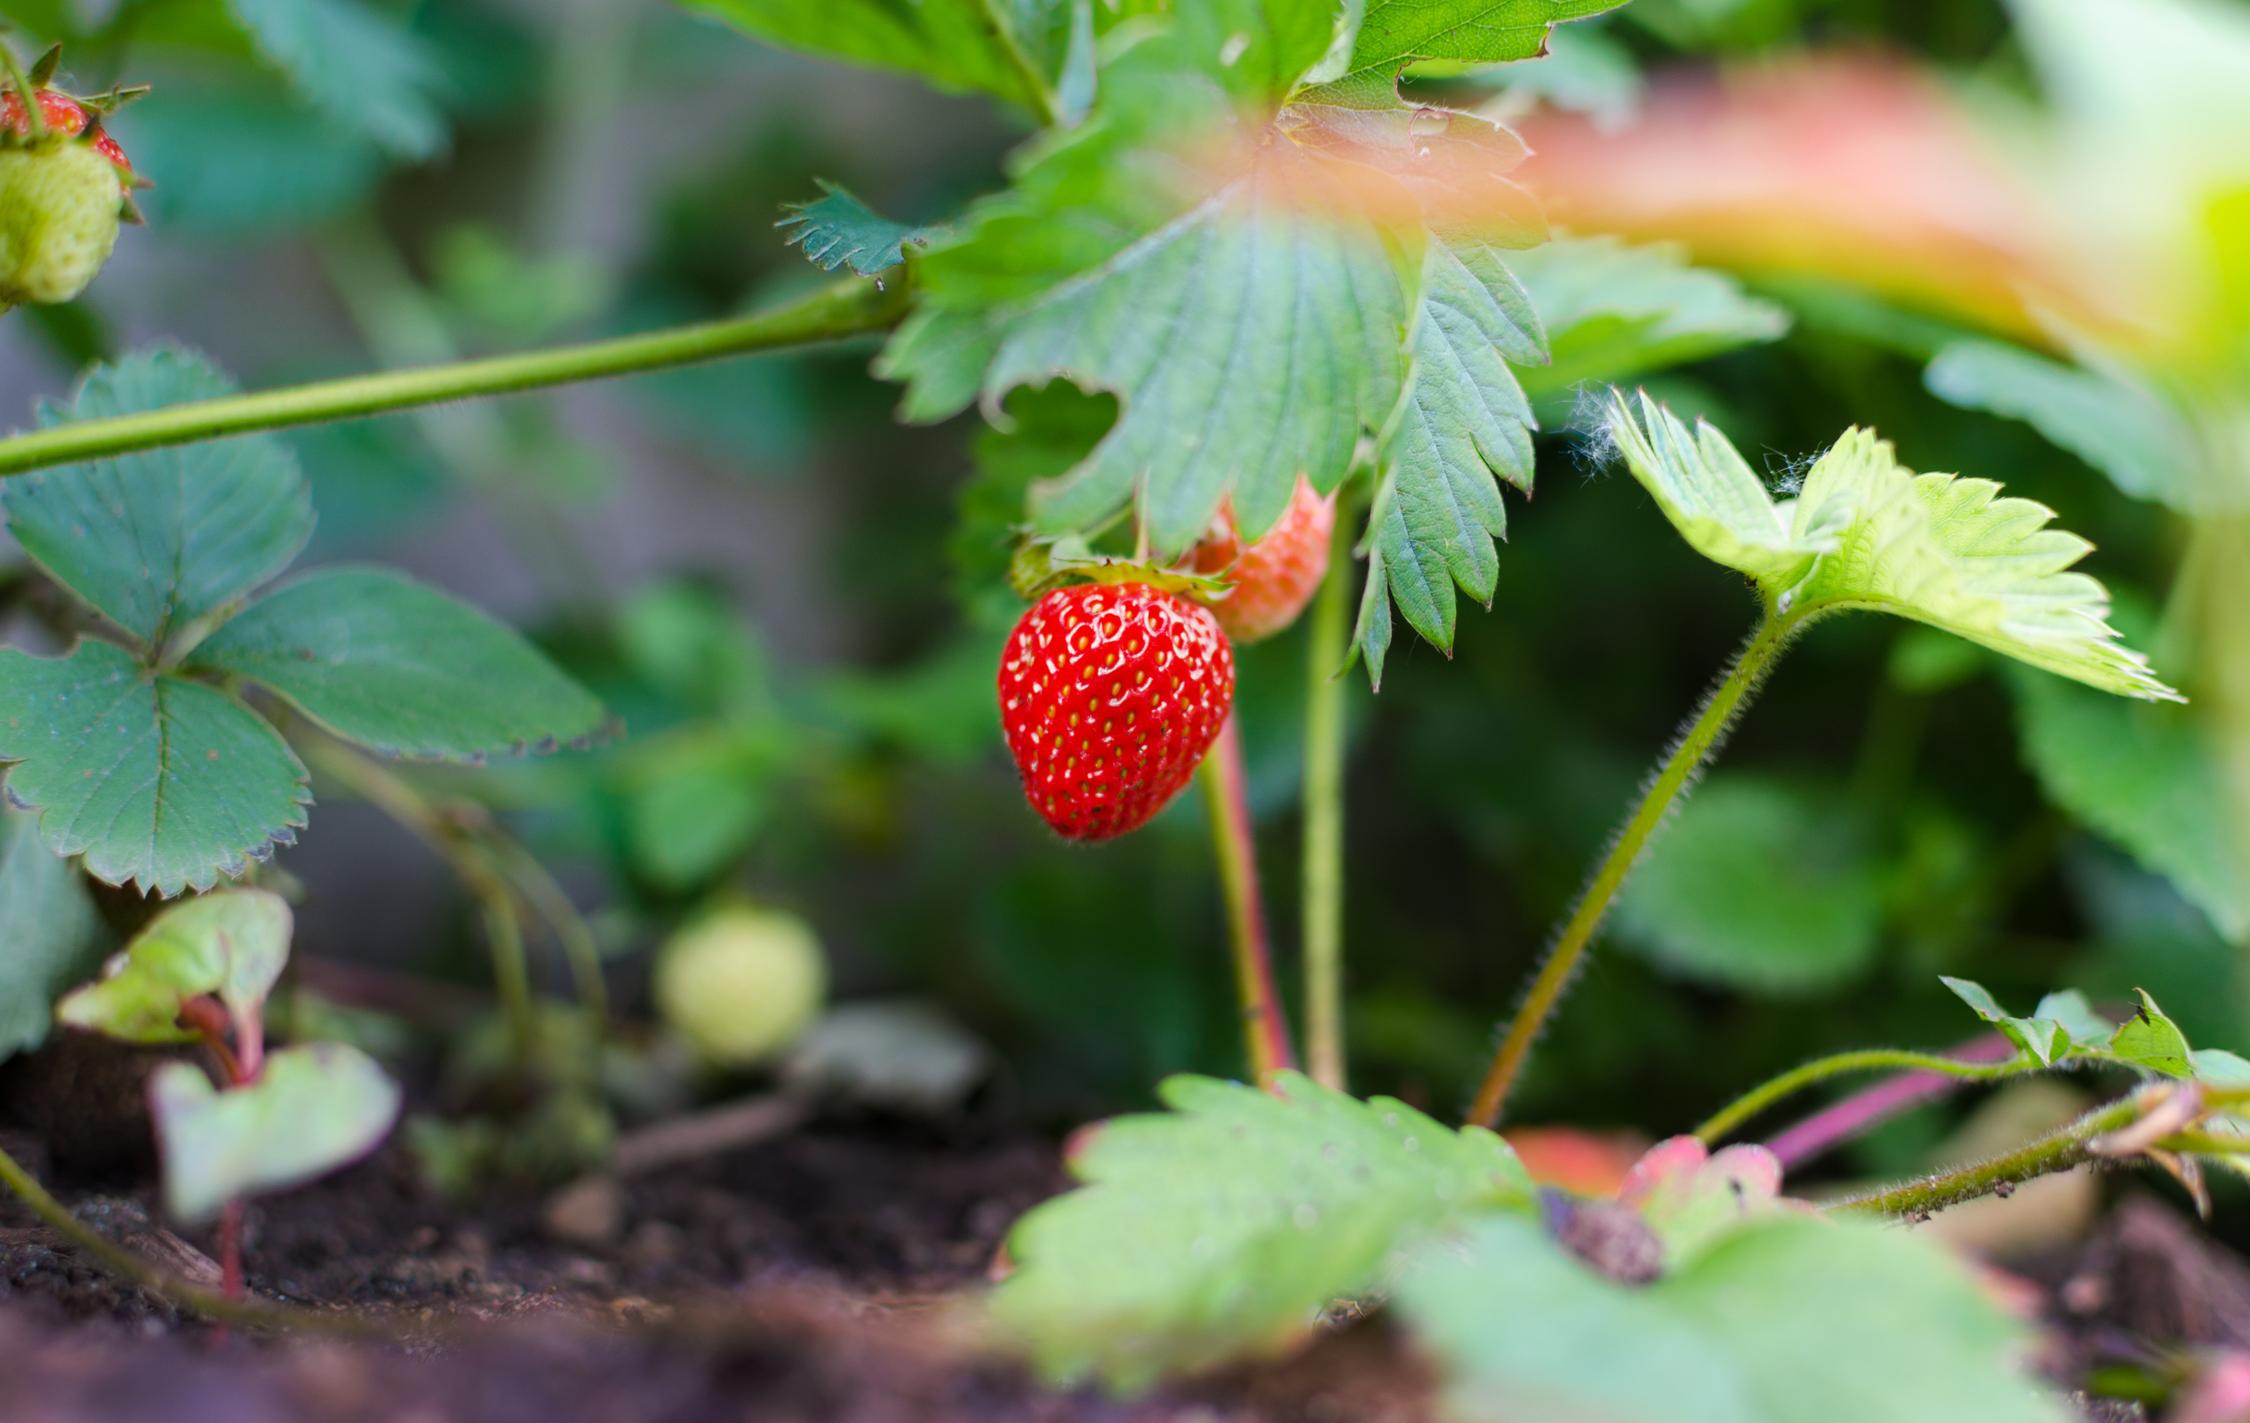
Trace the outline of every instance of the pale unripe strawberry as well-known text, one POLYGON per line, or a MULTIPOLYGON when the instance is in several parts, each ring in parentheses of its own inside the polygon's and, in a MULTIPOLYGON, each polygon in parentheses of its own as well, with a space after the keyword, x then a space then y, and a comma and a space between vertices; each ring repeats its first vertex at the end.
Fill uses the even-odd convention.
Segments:
POLYGON ((109 160, 84 141, 55 137, 27 144, 0 147, 0 308, 16 304, 66 302, 81 293, 107 261, 117 238, 121 216, 119 176, 109 160))
POLYGON ((707 1062, 726 1067, 746 1066, 767 1059, 789 1045, 816 1017, 825 997, 827 974, 821 947, 807 924, 792 915, 736 903, 707 913, 677 932, 661 949, 654 971, 653 992, 658 1012, 707 1062))

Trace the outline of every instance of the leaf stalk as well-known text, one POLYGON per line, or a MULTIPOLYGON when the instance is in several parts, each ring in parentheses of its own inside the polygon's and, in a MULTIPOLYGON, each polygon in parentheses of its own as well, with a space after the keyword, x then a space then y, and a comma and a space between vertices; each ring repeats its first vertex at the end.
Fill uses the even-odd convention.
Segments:
POLYGON ((1349 519, 1339 514, 1328 567, 1311 610, 1307 651, 1303 773, 1304 797, 1301 910, 1305 985, 1305 1018, 1308 1070, 1315 1081, 1336 1091, 1346 1090, 1346 1054, 1343 1021, 1343 864, 1346 659, 1349 648, 1348 584, 1351 571, 1349 519))

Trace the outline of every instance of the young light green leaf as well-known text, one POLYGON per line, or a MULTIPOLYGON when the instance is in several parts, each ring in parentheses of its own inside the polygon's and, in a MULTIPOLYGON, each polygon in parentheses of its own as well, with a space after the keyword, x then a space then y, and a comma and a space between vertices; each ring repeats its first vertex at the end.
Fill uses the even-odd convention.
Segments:
POLYGON ((0 806, 0 1060, 39 1047, 52 1025, 52 1005, 59 994, 90 976, 98 967, 108 937, 79 869, 46 847, 31 816, 0 806))
POLYGON ((432 760, 469 760, 586 740, 602 729, 606 714, 597 700, 515 632, 479 612, 405 576, 380 568, 324 568, 283 585, 245 610, 195 649, 190 668, 235 674, 264 685, 340 736, 389 755, 432 760))
POLYGON ((2072 989, 2050 992, 2043 996, 2035 1006, 2031 1017, 2056 1023, 2072 1043, 2091 1046, 2107 1043, 2116 1026, 2094 1009, 2082 992, 2072 989))
MULTIPOLYGON (((1940 975, 1940 981, 1984 1020, 1998 1028, 2008 1039, 2041 1064, 2048 1065, 2080 1044, 2074 1040, 2074 1033, 2057 1019, 2036 1014, 2028 1018, 2007 1015, 1987 989, 1973 981, 1940 975)), ((2108 1026, 2103 1022, 2098 1037, 2084 1040, 2083 1047, 2096 1047, 2108 1038, 2108 1026)), ((2042 1007, 2049 1006, 2051 996, 2042 1000, 2042 1007)), ((2078 1016, 2076 1020, 2082 1026, 2087 1019, 2078 1016)))
POLYGON ((1707 556, 1756 579, 1770 606, 1800 620, 1835 611, 1869 608, 1928 623, 2036 667, 2115 693, 2145 699, 2180 700, 2109 627, 2107 591, 2092 577, 2069 570, 2092 547, 2077 536, 2048 527, 2053 511, 2028 500, 2004 497, 1992 481, 1941 474, 1916 474, 1897 463, 1890 445, 1863 429, 1848 430, 1812 467, 1797 500, 1776 504, 1722 434, 1705 423, 1692 440, 1677 420, 1642 394, 1638 418, 1620 393, 1612 393, 1607 428, 1636 476, 1691 545, 1707 556))
POLYGON ((358 1049, 332 1042, 282 1048, 269 1055, 257 1081, 225 1091, 216 1090, 201 1069, 178 1061, 161 1066, 150 1078, 150 1105, 162 1162, 166 1210, 185 1225, 207 1222, 230 1202, 299 1185, 357 1160, 378 1146, 397 1118, 401 1097, 399 1089, 374 1061, 358 1049))
POLYGON ((2182 1031, 2158 1006, 2145 989, 2137 992, 2140 1008, 2118 1028, 2109 1043, 2109 1053, 2118 1061, 2168 1077, 2185 1078, 2194 1075, 2195 1067, 2192 1052, 2182 1031))
POLYGON ((220 875, 236 875, 305 823, 306 772, 273 727, 218 689, 170 675, 153 676, 130 654, 112 644, 88 640, 62 658, 42 659, 0 648, 0 762, 14 762, 4 786, 10 802, 37 812, 45 841, 57 854, 82 856, 86 870, 98 880, 167 896, 210 887, 220 875))
POLYGON ((1350 55, 1340 74, 1311 93, 1316 101, 1356 107, 1373 107, 1397 103, 1396 82, 1409 65, 1428 59, 1480 64, 1528 59, 1544 53, 1548 33, 1555 24, 1616 8, 1624 0, 1367 0, 1350 55))
MULTIPOLYGON (((0 483, 0 504, 18 541, 56 580, 152 649, 211 615, 285 568, 310 536, 313 519, 308 489, 286 444, 262 435, 155 450, 31 473, 0 483)), ((82 383, 70 408, 42 407, 41 426, 128 414, 234 393, 235 384, 198 355, 161 347, 96 370, 82 383)))
POLYGON ((352 131, 365 135, 395 157, 418 160, 436 154, 446 143, 445 121, 434 97, 441 75, 424 45, 393 20, 357 0, 227 0, 235 16, 265 56, 284 73, 302 98, 352 131))
POLYGON ((2249 861, 2230 804, 2214 731, 2192 709, 2166 705, 2130 705, 2054 679, 2027 675, 2009 679, 2016 698, 2021 751, 2050 801, 2169 880, 2230 941, 2250 939, 2250 890, 2241 869, 2249 861))
POLYGON ((1598 1418, 1611 1423, 1884 1423, 1913 1418, 1972 1418, 1984 1423, 2060 1423, 2068 1414, 2019 1369, 2028 1335, 1937 1247, 1905 1231, 1791 1214, 1753 1217, 1648 1287, 1636 1288, 1602 1279, 1549 1240, 1532 1220, 1501 1216, 1480 1222, 1465 1249, 1434 1250, 1401 1283, 1396 1302, 1415 1338, 1436 1355, 1446 1381, 1447 1416, 1462 1423, 1511 1423, 1532 1418, 1598 1418))
POLYGON ((1945 346, 1930 363, 1923 378, 1931 391, 1952 404, 2024 421, 2053 443, 2105 473, 2126 495, 2159 501, 2190 515, 2209 506, 2212 492, 2197 486, 2198 472, 2208 467, 2185 420, 2155 393, 2125 375, 2067 365, 2023 349, 1993 341, 1969 340, 1945 346))
POLYGON ((904 262, 906 246, 926 246, 929 239, 925 230, 883 218, 842 187, 824 180, 815 180, 825 196, 812 201, 790 205, 786 216, 776 225, 785 231, 787 244, 799 247, 814 265, 830 272, 847 263, 860 275, 873 276, 904 262))
POLYGON ((1800 529, 1786 505, 1777 505, 1755 473, 1714 426, 1700 420, 1693 435, 1668 411, 1640 392, 1637 415, 1621 391, 1611 391, 1606 428, 1630 470, 1689 544, 1705 557, 1744 574, 1770 590, 1789 589, 1805 576, 1816 558, 1839 547, 1843 522, 1839 510, 1800 529))
POLYGON ((287 903, 267 890, 231 889, 195 897, 169 908, 152 920, 105 969, 102 977, 67 994, 55 1008, 58 1022, 132 1043, 194 1042, 199 1034, 178 1021, 187 1000, 208 995, 218 998, 245 1037, 258 1021, 263 1004, 286 963, 293 923, 287 903))
POLYGON ((1611 237, 1559 237, 1512 258, 1513 265, 1546 327, 1551 358, 1547 364, 1526 366, 1519 375, 1525 390, 1543 410, 1546 400, 1563 400, 1587 382, 1624 380, 1651 371, 1692 362, 1744 345, 1776 340, 1788 328, 1790 318, 1781 307, 1748 296, 1730 276, 1688 265, 1684 249, 1672 244, 1629 245, 1611 237))
POLYGON ((1699 979, 1771 993, 1808 991, 1849 978, 1867 967, 1879 944, 1886 906, 1881 862, 1873 853, 1873 829, 1845 796, 1779 781, 1723 773, 1710 779, 1678 812, 1677 820, 1625 888, 1617 907, 1620 935, 1667 967, 1699 979))
POLYGON ((1084 1187, 1033 1210, 1013 1231, 1008 1246, 1018 1268, 997 1290, 992 1307, 1002 1325, 1021 1340, 1043 1373, 1059 1382, 1095 1374, 1121 1390, 1144 1386, 1162 1374, 1200 1368, 1280 1344, 1302 1331, 1328 1302, 1374 1286, 1399 1248, 1479 1211, 1520 1206, 1530 1198, 1530 1180, 1503 1141, 1482 1129, 1452 1130, 1391 1099, 1355 1100, 1286 1073, 1272 1092, 1204 1078, 1173 1077, 1159 1091, 1170 1113, 1122 1118, 1096 1128, 1072 1164, 1084 1187))

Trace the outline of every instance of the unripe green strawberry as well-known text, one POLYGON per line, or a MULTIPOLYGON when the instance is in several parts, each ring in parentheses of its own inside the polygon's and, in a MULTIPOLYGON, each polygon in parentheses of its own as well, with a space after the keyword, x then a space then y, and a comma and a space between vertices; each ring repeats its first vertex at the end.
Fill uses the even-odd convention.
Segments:
POLYGON ((25 144, 0 147, 0 308, 17 304, 66 302, 82 292, 108 259, 117 238, 122 208, 118 173, 107 158, 83 141, 55 136, 25 144))
POLYGON ((726 1067, 746 1066, 767 1058, 789 1045, 819 1013, 826 990, 826 966, 820 945, 807 924, 792 915, 737 903, 712 910, 674 935, 661 949, 654 971, 653 996, 661 1015, 707 1062, 726 1067))

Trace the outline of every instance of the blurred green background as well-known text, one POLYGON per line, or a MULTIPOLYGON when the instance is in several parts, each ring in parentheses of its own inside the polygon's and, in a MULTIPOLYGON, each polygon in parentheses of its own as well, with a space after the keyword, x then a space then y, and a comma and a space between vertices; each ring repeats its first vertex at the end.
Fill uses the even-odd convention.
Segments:
MULTIPOLYGON (((839 994, 925 997, 1000 1051, 1002 1099, 1046 1122, 1139 1103, 1168 1070, 1240 1071, 1216 885, 1199 804, 1098 851, 1060 844, 1023 807, 1000 745, 990 677, 1014 605, 996 580, 992 520, 957 523, 979 426, 897 427, 866 343, 294 434, 321 517, 312 559, 393 561, 524 625, 613 704, 631 735, 596 752, 424 779, 502 809, 593 917, 629 1009, 649 946, 715 892, 731 887, 804 913, 832 951, 839 994)), ((642 0, 306 0, 312 23, 348 27, 341 73, 260 49, 221 0, 6 0, 20 39, 67 41, 65 77, 84 90, 127 79, 156 87, 113 126, 155 188, 105 276, 81 303, 0 321, 0 423, 21 424, 85 364, 157 340, 200 347, 251 387, 726 314, 823 280, 773 227, 825 177, 904 220, 940 219, 997 182, 1018 121, 985 102, 759 47, 717 23, 642 0)), ((1834 624, 1795 653, 1635 889, 1536 1060, 1518 1105, 1523 1118, 1677 1131, 1762 1076, 1820 1051, 1870 1043, 1946 1046, 1974 1027, 1936 975, 1973 976, 2015 1006, 2066 983, 2110 999, 2147 986, 2200 1046, 2250 1049, 2243 954, 2167 881, 2049 804, 2024 735, 2071 736, 2076 694, 1905 624, 1873 618, 1834 624)), ((1465 1099, 1501 1017, 1653 759, 1753 620, 1752 599, 1682 545, 1633 482, 1593 463, 1562 418, 1541 438, 1538 497, 1514 504, 1493 610, 1466 610, 1454 659, 1402 637, 1378 698, 1352 679, 1347 912, 1354 1084, 1449 1111, 1465 1099)), ((2138 637, 2170 590, 2179 526, 2024 426, 1954 408, 1927 392, 1919 359, 1870 343, 1797 294, 1787 335, 1650 380, 1681 408, 1709 411, 1777 477, 1854 422, 1878 426, 1909 465, 1995 476, 2088 535, 2138 637)), ((2030 92, 2006 15, 1990 0, 1635 0, 1625 13, 1567 32, 1532 84, 1559 104, 1629 114, 1645 68, 1830 45, 1886 47, 2001 91, 2030 92)), ((436 859, 371 810, 334 800, 279 863, 306 883, 305 950, 473 984, 483 972, 466 899, 436 859)), ((1300 635, 1244 653, 1241 704, 1277 942, 1294 945, 1300 635)), ((1859 1168, 1905 1166, 1946 1127, 1943 1107, 1861 1144, 1859 1168)))

